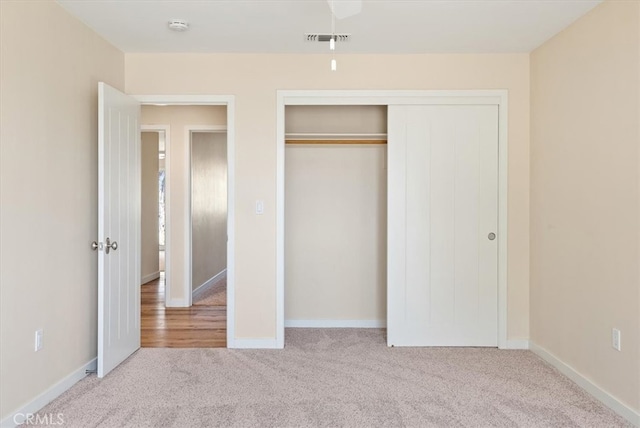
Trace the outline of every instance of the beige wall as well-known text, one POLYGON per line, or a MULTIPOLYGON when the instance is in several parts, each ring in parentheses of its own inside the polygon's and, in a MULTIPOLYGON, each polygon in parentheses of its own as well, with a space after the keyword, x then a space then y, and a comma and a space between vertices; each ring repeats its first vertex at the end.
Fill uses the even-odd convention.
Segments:
MULTIPOLYGON (((188 183, 189 177, 189 172, 186 166, 189 158, 189 150, 187 125, 226 125, 226 106, 163 106, 143 105, 141 109, 141 125, 170 125, 170 146, 167 151, 168 178, 166 190, 168 197, 171 224, 167 225, 168 233, 167 239, 170 244, 167 271, 170 283, 177 286, 170 286, 170 294, 169 299, 174 301, 185 299, 183 283, 186 274, 185 267, 185 237, 186 211, 189 201, 188 183)), ((129 91, 130 94, 139 94, 135 91, 129 91)))
POLYGON ((141 270, 142 282, 146 282, 145 279, 159 274, 159 230, 158 226, 159 200, 159 186, 158 182, 159 162, 159 136, 158 132, 141 132, 141 270))
POLYGON ((529 54, 495 54, 462 55, 452 54, 417 55, 338 55, 340 71, 330 72, 328 55, 203 54, 126 54, 126 91, 133 94, 227 94, 236 96, 236 150, 235 227, 236 239, 235 262, 236 338, 274 338, 276 327, 276 215, 275 210, 276 178, 276 89, 490 89, 503 88, 509 90, 509 254, 508 271, 509 339, 527 339, 529 333, 529 54), (255 199, 265 200, 265 215, 254 215, 255 199))
POLYGON ((286 145, 285 270, 285 320, 372 320, 386 322, 386 171, 385 167, 386 145, 369 146, 355 145, 286 145))
POLYGON ((124 56, 52 1, 28 2, 0 1, 0 284, 0 380, 0 419, 5 417, 96 357, 97 305, 97 254, 90 249, 91 240, 97 239, 97 82, 102 80, 117 88, 124 89, 124 56), (34 353, 34 331, 40 328, 44 329, 44 348, 34 353))
POLYGON ((367 133, 372 134, 387 132, 387 106, 286 106, 285 111, 285 133, 367 133))
POLYGON ((635 410, 640 410, 640 278, 639 274, 640 192, 639 182, 640 54, 640 2, 608 1, 597 7, 570 27, 533 52, 531 58, 532 128, 531 155, 531 337, 533 342, 546 350, 635 410), (611 330, 614 326, 622 331, 622 353, 611 347, 611 330))
POLYGON ((191 200, 192 214, 192 290, 196 289, 226 269, 227 259, 227 163, 226 155, 227 143, 227 133, 193 132, 191 136, 191 186, 192 196, 191 200))

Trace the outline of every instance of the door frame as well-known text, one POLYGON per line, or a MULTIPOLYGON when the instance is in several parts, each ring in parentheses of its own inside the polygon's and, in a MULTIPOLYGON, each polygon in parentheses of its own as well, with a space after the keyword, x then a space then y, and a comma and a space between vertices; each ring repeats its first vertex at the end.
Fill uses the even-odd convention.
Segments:
MULTIPOLYGON (((192 262, 192 241, 193 237, 192 220, 193 205, 192 194, 192 157, 192 143, 191 136, 192 132, 227 133, 227 125, 185 125, 185 141, 187 146, 188 154, 185 158, 185 167, 188 172, 188 178, 184 191, 188 198, 188 202, 185 207, 185 217, 187 220, 185 223, 185 276, 184 280, 185 288, 185 293, 188 294, 188 306, 193 305, 193 286, 192 281, 193 275, 192 271, 193 267, 192 262)), ((227 188, 229 180, 227 177, 227 188)), ((227 158, 227 168, 229 163, 227 158)), ((228 135, 227 137, 227 145, 228 143, 228 135)))
MULTIPOLYGON (((175 106, 180 105, 227 106, 227 120, 226 124, 227 134, 227 163, 228 173, 227 184, 228 200, 227 225, 227 328, 227 348, 235 348, 235 215, 235 96, 231 95, 131 95, 143 105, 170 105, 175 106)), ((172 301, 172 306, 187 307, 191 305, 191 294, 190 281, 184 284, 184 299, 180 302, 172 301)), ((168 163, 165 166, 168 176, 172 164, 168 163)), ((187 159, 190 155, 190 143, 183 150, 188 150, 187 159)), ((185 255, 185 270, 188 267, 186 257, 190 252, 185 255)), ((169 290, 167 290, 167 300, 169 295, 169 290)), ((185 208, 190 212, 190 207, 185 208)))
POLYGON ((508 280, 507 274, 508 212, 507 206, 508 181, 508 90, 325 90, 277 90, 276 118, 277 122, 276 135, 276 335, 276 348, 284 348, 284 305, 285 283, 285 106, 292 105, 497 105, 499 110, 498 175, 498 349, 512 349, 507 338, 508 324, 507 314, 508 304, 507 300, 508 280))
POLYGON ((170 270, 169 263, 171 250, 170 239, 170 211, 169 207, 170 197, 168 189, 170 181, 170 169, 168 166, 170 163, 170 125, 145 125, 141 124, 140 129, 141 132, 164 132, 165 138, 165 243, 164 247, 165 255, 165 306, 170 306, 168 299, 170 295, 170 287, 171 283, 169 274, 170 270))

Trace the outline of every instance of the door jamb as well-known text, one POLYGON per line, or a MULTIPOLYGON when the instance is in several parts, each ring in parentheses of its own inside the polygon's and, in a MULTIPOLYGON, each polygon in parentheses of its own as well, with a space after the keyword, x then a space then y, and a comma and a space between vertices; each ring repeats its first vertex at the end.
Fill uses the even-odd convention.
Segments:
POLYGON ((276 289, 276 329, 275 348, 284 348, 284 303, 285 281, 285 143, 285 105, 409 105, 413 104, 450 105, 497 105, 499 113, 498 172, 498 348, 504 349, 512 348, 507 337, 508 321, 507 317, 508 309, 507 293, 508 287, 507 266, 508 220, 507 216, 508 170, 508 90, 401 90, 397 91, 385 90, 278 90, 276 108, 276 289))
MULTIPOLYGON (((221 105, 227 107, 227 161, 228 175, 227 184, 228 194, 227 233, 228 237, 227 248, 227 348, 235 348, 235 215, 235 96, 231 95, 131 95, 143 105, 221 105)), ((187 307, 190 299, 187 293, 180 306, 187 307)), ((170 164, 165 167, 170 169, 170 164)))

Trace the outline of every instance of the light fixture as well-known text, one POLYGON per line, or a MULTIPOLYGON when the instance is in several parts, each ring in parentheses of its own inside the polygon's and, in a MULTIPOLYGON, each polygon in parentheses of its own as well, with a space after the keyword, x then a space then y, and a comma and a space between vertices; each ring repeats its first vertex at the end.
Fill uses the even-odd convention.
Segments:
POLYGON ((183 32, 188 30, 189 26, 188 22, 184 20, 177 19, 173 19, 168 22, 168 28, 172 30, 178 32, 183 32))
POLYGON ((331 0, 330 6, 331 12, 331 38, 329 43, 329 47, 332 52, 333 56, 331 62, 331 71, 337 71, 337 62, 335 58, 335 44, 336 40, 335 23, 334 2, 335 1, 331 0))

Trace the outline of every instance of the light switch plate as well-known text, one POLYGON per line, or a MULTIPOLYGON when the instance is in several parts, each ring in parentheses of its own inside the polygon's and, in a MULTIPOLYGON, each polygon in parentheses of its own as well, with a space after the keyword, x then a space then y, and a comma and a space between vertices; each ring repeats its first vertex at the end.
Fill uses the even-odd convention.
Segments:
POLYGON ((262 200, 256 200, 255 214, 260 215, 264 214, 264 201, 262 200))

